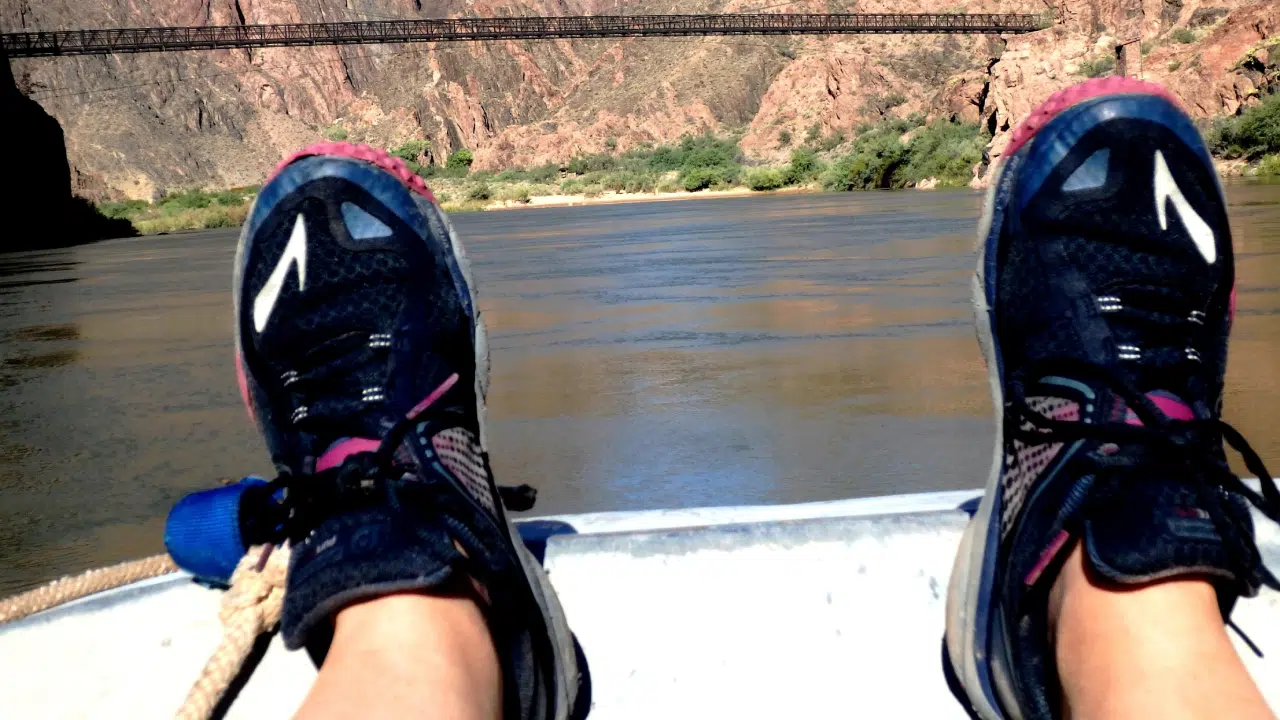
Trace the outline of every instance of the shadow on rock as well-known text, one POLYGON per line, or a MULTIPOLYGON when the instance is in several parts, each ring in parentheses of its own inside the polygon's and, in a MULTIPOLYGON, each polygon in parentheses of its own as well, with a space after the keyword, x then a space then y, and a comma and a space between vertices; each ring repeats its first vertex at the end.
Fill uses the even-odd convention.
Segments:
POLYGON ((0 199, 0 216, 5 224, 0 236, 0 252, 65 247, 109 238, 135 236, 137 232, 129 221, 105 217, 87 200, 72 195, 70 167, 67 158, 64 134, 59 123, 36 102, 23 94, 17 86, 7 58, 0 55, 0 113, 5 119, 12 142, 6 144, 7 171, 10 181, 0 199))

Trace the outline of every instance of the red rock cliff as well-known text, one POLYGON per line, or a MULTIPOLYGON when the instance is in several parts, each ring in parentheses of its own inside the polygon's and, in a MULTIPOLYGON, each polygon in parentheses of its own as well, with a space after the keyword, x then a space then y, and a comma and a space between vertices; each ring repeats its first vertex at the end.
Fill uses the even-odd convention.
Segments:
MULTIPOLYGON (((74 191, 92 198, 153 197, 176 187, 220 187, 258 183, 282 154, 329 133, 390 147, 411 138, 427 138, 437 159, 462 146, 475 150, 478 168, 564 160, 576 153, 602 150, 610 138, 623 150, 637 143, 668 141, 702 129, 741 130, 746 153, 765 160, 785 157, 788 133, 796 144, 810 134, 852 133, 863 122, 915 112, 985 123, 996 133, 990 155, 998 158, 1008 128, 1052 91, 1078 80, 1122 41, 1136 40, 1128 53, 1127 72, 1167 83, 1198 117, 1234 112, 1280 83, 1275 31, 1280 1, 1204 3, 1198 0, 1072 0, 1052 7, 1059 23, 1047 31, 1005 38, 973 36, 849 36, 837 38, 738 38, 520 42, 245 50, 13 61, 17 86, 62 124, 74 191)), ((741 0, 686 3, 577 0, 260 0, 0 0, 0 24, 5 30, 283 22, 511 14, 575 14, 748 11, 762 5, 741 0)), ((1042 0, 986 0, 975 6, 924 0, 801 0, 770 11, 939 12, 1045 12, 1042 0)))

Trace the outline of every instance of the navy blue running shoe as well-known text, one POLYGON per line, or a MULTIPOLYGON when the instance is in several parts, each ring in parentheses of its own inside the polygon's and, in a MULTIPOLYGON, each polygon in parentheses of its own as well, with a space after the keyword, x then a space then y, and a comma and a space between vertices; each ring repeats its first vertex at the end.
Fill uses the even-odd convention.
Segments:
POLYGON ((425 184, 399 160, 368 147, 322 143, 287 159, 260 193, 241 234, 235 274, 237 366, 246 405, 259 426, 280 476, 272 487, 283 490, 282 530, 293 545, 281 625, 286 645, 322 657, 331 639, 333 615, 348 604, 395 592, 472 593, 484 610, 502 663, 506 718, 571 718, 578 693, 579 674, 573 639, 548 577, 514 531, 491 473, 485 446, 484 403, 488 369, 485 335, 462 247, 425 184))
POLYGON ((1112 77, 1069 88, 1052 97, 1017 131, 991 184, 981 235, 984 243, 973 290, 977 330, 988 368, 997 419, 994 459, 986 492, 963 538, 949 585, 946 650, 961 701, 972 714, 985 719, 1059 717, 1061 691, 1047 629, 1047 596, 1070 549, 1082 543, 1086 562, 1097 577, 1124 587, 1187 574, 1214 581, 1225 619, 1240 596, 1252 596, 1263 584, 1278 587, 1255 545, 1250 504, 1272 519, 1280 519, 1280 494, 1255 452, 1220 417, 1234 289, 1232 244, 1225 203, 1210 156, 1193 124, 1161 87, 1133 80, 1112 77), (1236 448, 1263 484, 1260 495, 1228 470, 1223 441, 1236 448))

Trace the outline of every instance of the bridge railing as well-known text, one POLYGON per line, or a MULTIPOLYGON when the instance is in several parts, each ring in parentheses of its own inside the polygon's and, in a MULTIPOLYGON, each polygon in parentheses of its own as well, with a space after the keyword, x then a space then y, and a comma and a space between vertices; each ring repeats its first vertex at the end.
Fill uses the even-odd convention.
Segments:
POLYGON ((0 36, 2 51, 9 57, 103 54, 287 46, 583 38, 736 35, 814 35, 872 33, 936 33, 1003 34, 1029 32, 1048 26, 1045 17, 1031 14, 942 14, 746 14, 528 17, 363 21, 293 24, 135 28, 6 33, 0 36))

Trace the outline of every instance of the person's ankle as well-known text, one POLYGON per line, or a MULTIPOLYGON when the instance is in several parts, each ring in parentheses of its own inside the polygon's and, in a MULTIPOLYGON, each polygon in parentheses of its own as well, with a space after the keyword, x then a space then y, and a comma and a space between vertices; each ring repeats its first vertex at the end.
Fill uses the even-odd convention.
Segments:
POLYGON ((430 696, 437 717, 496 718, 502 714, 502 675, 490 632, 479 604, 466 595, 430 595, 418 593, 394 593, 350 605, 336 613, 333 640, 317 681, 298 716, 310 720, 344 717, 401 717, 422 711, 421 697, 430 696))
POLYGON ((1199 576, 1189 575, 1159 580, 1139 585, 1122 585, 1110 582, 1090 571, 1085 560, 1082 544, 1077 543, 1070 551, 1050 590, 1047 604, 1048 624, 1051 641, 1056 642, 1061 632, 1064 614, 1075 615, 1082 606, 1088 608, 1088 613, 1094 613, 1113 603, 1144 602, 1158 595, 1165 599, 1176 595, 1180 604, 1216 612, 1217 598, 1214 586, 1208 579, 1199 576))
POLYGON ((1197 718, 1217 717, 1214 704, 1230 697, 1229 706, 1241 709, 1234 717, 1271 717, 1225 633, 1213 584, 1203 577, 1188 575, 1133 586, 1110 583, 1091 571, 1079 544, 1069 554, 1051 588, 1047 606, 1049 637, 1061 685, 1064 717, 1158 717, 1197 718))

